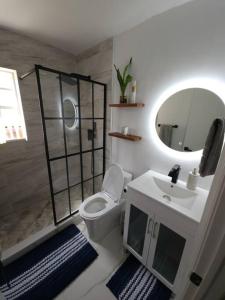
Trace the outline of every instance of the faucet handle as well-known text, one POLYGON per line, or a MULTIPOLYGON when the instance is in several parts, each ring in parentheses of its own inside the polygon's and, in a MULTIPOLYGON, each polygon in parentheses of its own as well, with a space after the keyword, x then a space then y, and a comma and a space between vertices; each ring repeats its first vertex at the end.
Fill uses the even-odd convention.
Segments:
POLYGON ((181 166, 179 164, 175 164, 171 169, 168 174, 169 177, 172 177, 176 174, 178 174, 178 176, 181 169, 181 166))

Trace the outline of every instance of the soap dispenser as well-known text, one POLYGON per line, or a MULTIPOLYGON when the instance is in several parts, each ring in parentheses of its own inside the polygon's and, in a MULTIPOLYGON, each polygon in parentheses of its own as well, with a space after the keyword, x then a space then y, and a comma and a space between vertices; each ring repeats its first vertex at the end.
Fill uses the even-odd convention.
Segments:
POLYGON ((187 183, 186 185, 188 189, 193 190, 195 190, 196 189, 199 176, 199 173, 197 172, 197 168, 194 168, 193 171, 189 172, 187 183))

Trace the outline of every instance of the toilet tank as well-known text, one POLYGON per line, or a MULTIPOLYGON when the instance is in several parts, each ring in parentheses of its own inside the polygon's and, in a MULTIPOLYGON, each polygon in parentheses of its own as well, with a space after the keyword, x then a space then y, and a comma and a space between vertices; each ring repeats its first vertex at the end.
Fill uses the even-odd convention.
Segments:
POLYGON ((122 196, 121 198, 124 198, 125 195, 123 194, 126 192, 127 188, 127 184, 133 179, 133 175, 130 173, 124 170, 123 169, 124 180, 124 184, 122 196))

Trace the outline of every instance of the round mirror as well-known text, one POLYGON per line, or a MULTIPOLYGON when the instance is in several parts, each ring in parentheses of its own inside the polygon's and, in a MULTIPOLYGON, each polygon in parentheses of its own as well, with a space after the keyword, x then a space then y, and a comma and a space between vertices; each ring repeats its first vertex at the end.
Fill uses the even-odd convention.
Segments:
POLYGON ((211 124, 215 118, 225 118, 225 107, 223 102, 217 95, 210 91, 200 88, 189 88, 178 92, 171 96, 163 103, 158 112, 156 120, 156 129, 159 137, 164 144, 177 151, 188 152, 201 150, 204 146, 211 124))
POLYGON ((65 99, 63 103, 64 109, 65 124, 67 128, 72 129, 76 127, 77 127, 78 121, 78 109, 76 105, 75 105, 71 99, 65 99))

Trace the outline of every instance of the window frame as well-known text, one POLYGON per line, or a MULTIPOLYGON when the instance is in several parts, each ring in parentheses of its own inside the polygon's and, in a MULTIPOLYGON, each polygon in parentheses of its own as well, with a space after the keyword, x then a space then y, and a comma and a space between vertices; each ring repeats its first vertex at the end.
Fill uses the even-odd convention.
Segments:
MULTIPOLYGON (((8 89, 9 91, 13 91, 15 98, 16 103, 15 107, 11 106, 6 106, 0 105, 0 131, 2 131, 0 139, 0 144, 5 143, 12 141, 26 140, 27 142, 27 133, 25 121, 23 108, 18 78, 16 70, 7 68, 0 67, 0 72, 10 73, 12 76, 12 89, 8 89), (21 124, 22 130, 22 137, 21 138, 17 136, 16 138, 7 138, 6 132, 6 123, 4 123, 1 116, 3 110, 14 110, 14 112, 18 115, 19 123, 21 124)), ((5 88, 0 86, 0 90, 8 90, 5 88)))

